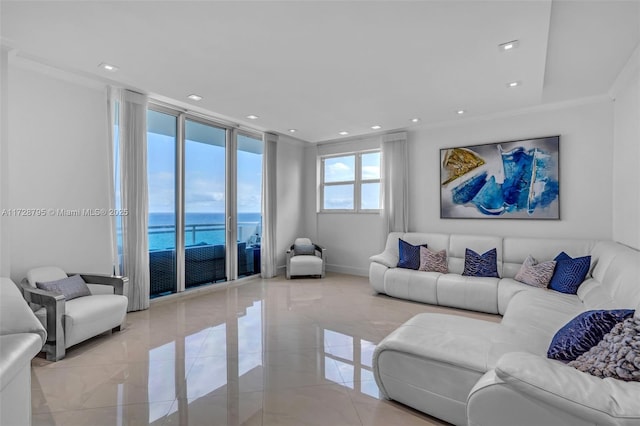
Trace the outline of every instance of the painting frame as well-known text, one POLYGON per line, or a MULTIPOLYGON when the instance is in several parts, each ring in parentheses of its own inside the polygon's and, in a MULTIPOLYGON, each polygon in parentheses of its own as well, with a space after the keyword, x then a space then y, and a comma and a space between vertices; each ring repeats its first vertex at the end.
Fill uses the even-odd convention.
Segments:
POLYGON ((541 137, 447 148, 440 148, 440 219, 513 219, 536 220, 560 220, 560 135, 541 137))

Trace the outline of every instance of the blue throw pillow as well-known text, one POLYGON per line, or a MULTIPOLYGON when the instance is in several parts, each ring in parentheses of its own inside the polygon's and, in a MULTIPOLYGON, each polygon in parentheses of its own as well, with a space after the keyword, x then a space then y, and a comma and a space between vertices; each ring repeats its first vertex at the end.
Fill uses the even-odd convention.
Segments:
MULTIPOLYGON (((398 268, 404 268, 409 269, 418 270, 420 265, 420 246, 415 246, 399 238, 399 261, 397 265, 398 268)), ((428 247, 425 243, 422 247, 428 247)))
POLYGON ((499 277, 497 269, 497 249, 494 248, 481 255, 472 250, 467 248, 465 251, 465 261, 463 273, 464 276, 485 277, 499 277))
POLYGON ((621 309, 619 310, 592 310, 581 313, 560 329, 553 338, 547 353, 548 358, 564 361, 572 361, 598 344, 606 334, 610 332, 615 325, 634 315, 634 310, 621 309))
POLYGON ((557 263, 552 278, 549 284, 549 288, 553 290, 568 294, 576 294, 579 287, 584 280, 590 268, 591 256, 572 258, 563 251, 554 259, 557 263))

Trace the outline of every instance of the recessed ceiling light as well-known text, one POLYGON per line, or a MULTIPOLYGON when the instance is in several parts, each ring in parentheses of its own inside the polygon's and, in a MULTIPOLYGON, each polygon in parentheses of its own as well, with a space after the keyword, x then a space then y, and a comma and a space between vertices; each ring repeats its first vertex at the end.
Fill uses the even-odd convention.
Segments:
POLYGON ((513 40, 508 42, 504 43, 498 45, 500 51, 502 52, 506 52, 511 51, 519 47, 519 40, 513 40))
POLYGON ((199 101, 203 99, 202 96, 195 94, 192 94, 188 95, 188 98, 194 101, 199 101))
POLYGON ((515 81, 507 83, 507 86, 511 88, 517 87, 522 85, 522 82, 518 81, 515 81))
POLYGON ((377 130, 378 130, 382 128, 380 125, 375 125, 370 127, 372 128, 370 129, 377 130))
POLYGON ((293 133, 297 132, 297 129, 289 129, 288 131, 291 133, 293 133))
POLYGON ((462 109, 460 109, 455 112, 459 115, 462 115, 466 113, 466 111, 462 109))
POLYGON ((248 115, 247 117, 248 119, 255 120, 259 118, 259 116, 253 115, 248 115))
POLYGON ((342 131, 338 133, 340 134, 339 135, 345 136, 349 134, 350 133, 346 131, 342 131))
POLYGON ((420 119, 418 118, 412 118, 410 121, 414 123, 416 123, 420 121, 420 119))
POLYGON ((111 64, 105 63, 101 63, 97 66, 107 71, 111 72, 115 72, 119 70, 120 69, 116 66, 111 64))

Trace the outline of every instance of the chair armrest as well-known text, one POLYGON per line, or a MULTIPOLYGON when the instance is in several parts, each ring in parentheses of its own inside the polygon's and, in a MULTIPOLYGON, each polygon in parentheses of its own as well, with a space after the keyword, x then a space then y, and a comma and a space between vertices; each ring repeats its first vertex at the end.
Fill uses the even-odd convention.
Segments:
POLYGON ((326 248, 317 244, 314 244, 316 251, 319 251, 322 259, 325 259, 326 253, 326 248))
MULTIPOLYGON (((83 279, 86 283, 104 285, 108 285, 114 287, 114 294, 125 295, 125 287, 128 282, 128 277, 124 276, 109 275, 103 274, 92 274, 78 273, 83 279)), ((70 273, 69 275, 75 275, 70 273)))
POLYGON ((545 357, 528 353, 514 352, 506 354, 499 359, 495 369, 497 377, 507 386, 529 398, 534 399, 583 419, 587 419, 599 424, 608 424, 620 420, 624 423, 637 424, 640 419, 640 405, 637 398, 640 393, 640 382, 626 382, 611 378, 602 379, 580 371, 559 361, 551 360, 545 357))
POLYGON ((25 299, 28 302, 39 305, 44 306, 46 310, 46 322, 45 326, 47 334, 47 341, 56 341, 58 336, 63 336, 62 321, 62 317, 65 311, 65 299, 63 295, 32 287, 24 280, 21 285, 25 299))

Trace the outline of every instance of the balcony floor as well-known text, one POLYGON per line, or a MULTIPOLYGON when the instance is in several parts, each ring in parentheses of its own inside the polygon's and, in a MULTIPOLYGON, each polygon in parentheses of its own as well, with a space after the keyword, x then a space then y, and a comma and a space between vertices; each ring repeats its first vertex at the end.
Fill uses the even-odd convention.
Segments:
POLYGON ((38 356, 32 363, 32 391, 33 425, 384 425, 444 425, 440 421, 393 402, 381 400, 371 370, 371 357, 376 343, 413 315, 424 312, 440 312, 498 321, 500 317, 398 300, 374 294, 366 278, 329 273, 325 279, 296 279, 288 281, 282 277, 266 280, 255 278, 238 285, 204 291, 155 303, 146 311, 129 313, 125 331, 97 337, 68 350, 66 358, 54 364, 38 356))

